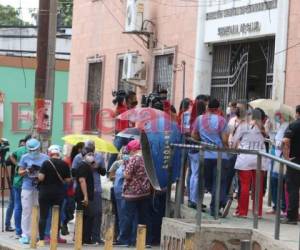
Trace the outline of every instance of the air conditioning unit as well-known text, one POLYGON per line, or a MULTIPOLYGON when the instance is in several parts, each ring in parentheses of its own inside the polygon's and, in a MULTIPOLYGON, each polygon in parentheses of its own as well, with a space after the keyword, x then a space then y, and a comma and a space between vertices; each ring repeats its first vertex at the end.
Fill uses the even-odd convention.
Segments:
POLYGON ((142 61, 142 56, 137 54, 138 53, 126 53, 124 57, 123 63, 122 80, 136 85, 143 86, 146 84, 146 66, 143 60, 142 61))
POLYGON ((144 12, 144 0, 127 0, 126 20, 125 28, 125 32, 137 32, 142 31, 143 20, 144 12))

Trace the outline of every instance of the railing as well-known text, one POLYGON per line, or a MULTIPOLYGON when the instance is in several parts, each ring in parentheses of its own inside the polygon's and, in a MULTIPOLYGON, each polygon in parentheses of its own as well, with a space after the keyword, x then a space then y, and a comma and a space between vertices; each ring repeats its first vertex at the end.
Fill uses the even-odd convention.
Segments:
MULTIPOLYGON (((280 237, 280 207, 283 187, 284 167, 286 166, 300 171, 300 165, 261 151, 254 150, 232 149, 217 147, 214 145, 188 139, 193 141, 193 143, 197 143, 197 145, 193 144, 171 144, 171 158, 175 148, 182 148, 184 158, 187 149, 195 149, 199 150, 200 161, 199 162, 198 190, 197 213, 197 224, 201 230, 202 218, 202 206, 204 195, 204 152, 207 151, 217 152, 217 163, 216 186, 215 205, 214 210, 215 219, 219 219, 220 190, 221 184, 222 153, 257 155, 257 159, 255 191, 255 203, 253 221, 253 228, 258 230, 259 210, 259 195, 261 187, 260 177, 261 179, 262 157, 267 158, 280 164, 278 181, 275 223, 274 238, 279 241, 280 237)), ((183 200, 184 193, 183 191, 185 174, 182 170, 178 183, 179 187, 176 188, 175 201, 175 218, 180 214, 180 206, 183 200)), ((171 178, 169 178, 167 190, 166 209, 166 217, 170 217, 171 190, 172 186, 171 178)), ((172 168, 169 163, 168 171, 169 177, 172 176, 172 168)), ((181 164, 185 165, 185 161, 183 159, 181 164)), ((299 250, 300 250, 300 240, 299 242, 299 250)))

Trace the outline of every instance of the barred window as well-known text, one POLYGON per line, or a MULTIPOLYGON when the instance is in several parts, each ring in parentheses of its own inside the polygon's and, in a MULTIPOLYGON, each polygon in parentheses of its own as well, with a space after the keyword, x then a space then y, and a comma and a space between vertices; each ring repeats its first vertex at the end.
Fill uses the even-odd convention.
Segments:
POLYGON ((88 122, 90 122, 86 124, 90 124, 90 129, 93 131, 97 131, 97 119, 96 121, 98 111, 100 110, 101 93, 102 75, 102 62, 92 62, 94 63, 89 63, 88 81, 87 98, 88 108, 91 110, 90 115, 87 116, 88 122))
POLYGON ((119 58, 118 69, 118 90, 123 90, 127 92, 130 91, 136 91, 136 87, 134 85, 123 80, 122 81, 123 66, 124 60, 122 57, 120 60, 119 58))
POLYGON ((153 90, 154 92, 158 92, 163 89, 168 91, 168 97, 170 98, 172 87, 173 78, 173 74, 174 54, 167 54, 163 55, 159 55, 155 56, 154 69, 154 79, 153 90))

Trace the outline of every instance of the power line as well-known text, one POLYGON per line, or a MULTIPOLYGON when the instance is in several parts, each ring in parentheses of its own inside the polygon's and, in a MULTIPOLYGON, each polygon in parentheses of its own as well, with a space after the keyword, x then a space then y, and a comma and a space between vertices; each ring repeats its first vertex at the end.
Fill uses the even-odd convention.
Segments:
MULTIPOLYGON (((124 31, 124 26, 122 24, 112 12, 104 2, 103 0, 102 3, 105 8, 113 18, 124 31)), ((131 36, 129 37, 138 45, 147 53, 149 54, 149 51, 141 44, 133 37, 131 36)))
MULTIPOLYGON (((194 56, 187 53, 183 51, 178 49, 177 52, 179 54, 180 54, 184 55, 193 59, 195 59, 205 62, 210 62, 209 60, 199 59, 194 56)), ((107 9, 107 7, 104 3, 104 1, 101 2, 106 6, 106 8, 113 17, 119 24, 122 28, 123 30, 124 28, 122 24, 121 24, 115 15, 114 15, 110 9, 107 9)), ((120 10, 124 17, 126 16, 124 15, 126 15, 124 11, 116 5, 114 4, 115 7, 120 10)), ((156 43, 161 45, 159 46, 167 47, 168 47, 168 46, 162 43, 157 40, 156 43)), ((149 53, 144 47, 143 48, 147 53, 149 53)), ((135 41, 136 42, 137 42, 133 37, 132 37, 135 41)), ((112 1, 111 1, 112 3, 114 2, 112 1)), ((139 45, 141 46, 140 43, 139 45)))

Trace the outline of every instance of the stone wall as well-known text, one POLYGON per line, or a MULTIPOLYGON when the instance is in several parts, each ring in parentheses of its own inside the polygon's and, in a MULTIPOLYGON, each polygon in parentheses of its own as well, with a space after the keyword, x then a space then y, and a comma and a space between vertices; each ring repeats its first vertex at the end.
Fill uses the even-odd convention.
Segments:
POLYGON ((161 250, 185 250, 186 239, 186 235, 192 233, 194 234, 193 247, 189 249, 213 250, 240 250, 240 245, 242 240, 251 240, 252 250, 292 250, 278 241, 276 241, 269 237, 255 230, 247 229, 225 227, 219 224, 202 224, 201 233, 199 227, 197 226, 189 220, 181 219, 164 218, 162 227, 161 246, 161 250))

